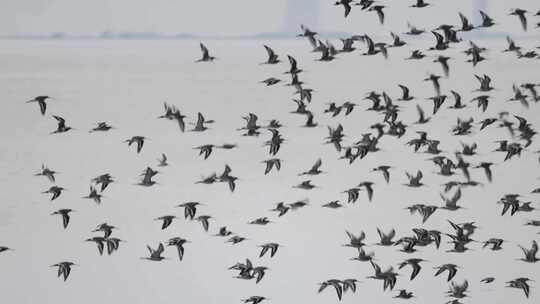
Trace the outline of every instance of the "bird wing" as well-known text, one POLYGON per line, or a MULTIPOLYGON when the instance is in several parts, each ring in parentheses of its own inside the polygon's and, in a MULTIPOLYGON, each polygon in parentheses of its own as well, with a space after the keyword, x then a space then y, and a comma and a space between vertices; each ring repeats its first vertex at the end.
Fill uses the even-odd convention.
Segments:
POLYGON ((200 45, 201 51, 203 55, 203 58, 208 58, 209 54, 209 52, 206 46, 201 42, 200 45))
POLYGON ((62 212, 63 226, 65 228, 67 228, 68 225, 70 220, 70 217, 68 213, 64 212, 63 214, 62 212))
POLYGON ((274 58, 275 54, 273 50, 269 47, 266 45, 264 45, 264 47, 266 50, 268 54, 269 60, 271 60, 271 58, 274 58))
POLYGON ((47 105, 46 105, 45 101, 38 101, 38 103, 40 107, 40 111, 42 115, 45 115, 47 105))

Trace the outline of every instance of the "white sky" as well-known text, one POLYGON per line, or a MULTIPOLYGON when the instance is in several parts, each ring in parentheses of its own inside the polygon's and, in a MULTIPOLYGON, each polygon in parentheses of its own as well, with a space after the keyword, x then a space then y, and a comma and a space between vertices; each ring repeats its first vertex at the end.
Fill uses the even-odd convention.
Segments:
MULTIPOLYGON (((95 0, 91 1, 75 0, 0 0, 0 35, 27 34, 41 34, 53 32, 65 32, 71 34, 94 34, 106 30, 119 31, 177 33, 186 32, 199 34, 220 35, 241 35, 282 30, 289 0, 240 0, 218 1, 214 0, 200 1, 172 0, 95 0)), ((454 12, 458 10, 473 17, 472 0, 464 0, 448 1, 432 0, 433 6, 419 10, 408 8, 413 0, 380 1, 388 6, 386 27, 403 29, 408 21, 429 25, 440 22, 459 23, 457 14, 440 15, 440 11, 447 8, 454 12)), ((352 32, 373 30, 379 27, 374 13, 362 12, 356 7, 348 19, 343 19, 343 8, 333 6, 333 0, 308 0, 309 5, 319 5, 320 15, 320 26, 327 31, 347 31, 352 32)), ((495 0, 489 2, 488 12, 504 18, 510 6, 519 6, 535 11, 540 9, 540 4, 535 0, 517 0, 511 2, 495 0)), ((291 0, 298 4, 301 0, 291 0)), ((299 18, 298 23, 303 21, 299 18)))

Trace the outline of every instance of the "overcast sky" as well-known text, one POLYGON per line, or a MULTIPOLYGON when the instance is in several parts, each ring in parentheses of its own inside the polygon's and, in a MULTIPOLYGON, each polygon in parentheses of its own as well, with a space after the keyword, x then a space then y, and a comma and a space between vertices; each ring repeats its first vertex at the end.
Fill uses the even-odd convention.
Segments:
MULTIPOLYGON (((106 30, 117 31, 175 33, 185 32, 212 35, 242 35, 285 30, 296 32, 297 28, 290 28, 292 24, 306 23, 319 27, 326 31, 340 31, 357 32, 381 29, 377 24, 375 14, 363 12, 356 8, 347 20, 343 18, 343 8, 333 6, 334 0, 240 0, 218 1, 214 0, 200 1, 174 0, 95 0, 91 1, 75 0, 0 0, 0 35, 27 34, 41 34, 53 32, 65 32, 71 34, 95 34, 106 30)), ((386 30, 395 30, 405 28, 407 20, 420 25, 427 25, 440 22, 459 23, 458 15, 451 14, 441 16, 432 12, 447 7, 453 11, 459 10, 472 18, 478 18, 473 10, 474 2, 489 2, 488 12, 502 18, 509 18, 506 14, 509 8, 514 5, 536 11, 540 6, 536 0, 517 0, 510 3, 505 1, 467 0, 444 1, 432 0, 433 6, 417 11, 414 20, 410 20, 410 14, 404 14, 413 1, 380 1, 390 7, 386 9, 387 15, 386 30)))

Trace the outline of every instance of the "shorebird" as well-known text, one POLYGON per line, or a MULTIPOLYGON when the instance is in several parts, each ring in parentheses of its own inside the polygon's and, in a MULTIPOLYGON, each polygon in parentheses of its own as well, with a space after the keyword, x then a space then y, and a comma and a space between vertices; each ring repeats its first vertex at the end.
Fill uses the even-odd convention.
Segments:
POLYGON ((378 228, 377 227, 377 231, 379 235, 380 239, 379 243, 377 243, 377 245, 386 246, 390 246, 394 244, 394 241, 392 241, 396 234, 395 229, 391 229, 388 233, 381 232, 383 231, 378 228))
POLYGON ((233 234, 231 231, 227 230, 227 228, 228 227, 224 226, 220 228, 218 232, 215 236, 219 236, 224 237, 229 236, 233 234))
POLYGON ((42 163, 41 171, 35 174, 37 176, 46 176, 49 180, 49 181, 54 183, 55 181, 55 176, 54 176, 57 172, 53 170, 50 169, 43 164, 42 163))
POLYGON ((352 0, 337 0, 334 5, 337 6, 342 5, 344 8, 344 17, 346 18, 349 14, 350 13, 352 8, 351 6, 352 0))
POLYGON ((136 151, 138 152, 136 153, 140 153, 143 147, 145 140, 149 139, 143 136, 134 136, 124 141, 128 143, 128 146, 130 146, 134 143, 136 143, 137 147, 136 151))
POLYGON ((358 236, 356 236, 350 232, 348 231, 346 231, 346 233, 349 238, 349 243, 342 246, 344 246, 351 247, 359 249, 365 245, 363 242, 366 236, 364 232, 362 230, 358 236))
POLYGON ((495 23, 493 19, 491 17, 481 10, 479 12, 481 16, 482 20, 482 24, 479 26, 485 28, 490 27, 494 25, 495 25, 495 23))
POLYGON ((161 158, 158 159, 158 166, 160 167, 164 167, 169 165, 168 162, 167 156, 163 153, 161 154, 161 158))
POLYGON ((341 208, 344 206, 338 202, 340 201, 338 200, 334 200, 322 205, 322 207, 328 207, 326 208, 336 209, 341 208))
POLYGON ((463 283, 459 284, 455 283, 456 282, 451 282, 450 290, 446 293, 450 294, 448 295, 455 298, 462 298, 466 297, 466 293, 469 286, 468 282, 466 279, 463 283))
POLYGON ((65 119, 59 116, 55 115, 53 115, 53 119, 54 117, 57 121, 57 128, 55 131, 51 132, 51 134, 64 133, 70 131, 68 130, 72 130, 72 127, 66 125, 66 123, 65 119))
POLYGON ((62 217, 63 228, 66 229, 67 229, 70 219, 69 213, 73 212, 75 210, 69 209, 59 209, 59 210, 52 213, 51 215, 61 215, 62 217))
POLYGON ((74 266, 77 264, 70 262, 61 262, 50 266, 53 267, 57 267, 58 269, 57 276, 59 277, 63 277, 63 280, 66 281, 70 275, 72 266, 74 266))
POLYGON ((258 304, 265 300, 269 299, 268 298, 261 296, 251 296, 251 297, 241 300, 245 303, 258 304))
POLYGON ((321 165, 322 167, 322 161, 320 157, 311 168, 307 171, 305 171, 299 174, 300 175, 317 175, 322 173, 324 172, 320 170, 321 165))
POLYGON ((480 282, 487 284, 491 283, 496 280, 495 279, 494 277, 485 277, 487 278, 483 278, 480 282))
POLYGON ((215 57, 209 55, 209 52, 206 46, 201 42, 200 44, 200 48, 202 53, 202 58, 196 61, 197 62, 210 62, 216 59, 215 57))
POLYGON ((266 164, 266 166, 264 174, 266 175, 271 172, 271 170, 275 167, 278 172, 281 168, 281 161, 283 160, 276 158, 272 158, 261 162, 266 164))
POLYGON ((176 206, 179 207, 183 207, 184 209, 184 215, 185 219, 189 219, 193 220, 195 216, 198 204, 199 205, 201 205, 201 203, 197 202, 185 202, 187 203, 183 203, 176 206))
POLYGON ((209 219, 213 218, 212 217, 207 215, 202 215, 195 218, 195 219, 200 222, 201 222, 202 225, 204 230, 207 232, 208 232, 209 226, 209 219))
POLYGON ((410 258, 412 259, 408 259, 403 262, 399 264, 399 269, 401 269, 407 265, 410 265, 412 268, 413 269, 411 274, 410 277, 411 282, 419 273, 421 269, 420 263, 425 261, 425 260, 417 258, 410 258))
POLYGON ((162 243, 160 243, 157 249, 154 249, 147 245, 147 248, 149 252, 150 256, 148 257, 143 257, 140 259, 144 259, 152 261, 161 261, 167 258, 161 256, 164 251, 164 247, 162 243))
POLYGON ((330 286, 334 287, 335 290, 339 300, 341 301, 343 293, 342 281, 334 279, 330 279, 319 284, 320 286, 318 290, 318 294, 319 293, 326 289, 326 287, 330 286))
POLYGON ((540 261, 540 259, 536 257, 536 255, 538 251, 538 245, 536 241, 534 239, 532 242, 532 245, 530 249, 524 248, 523 246, 519 245, 519 246, 522 250, 525 257, 519 260, 521 260, 530 263, 535 263, 538 261, 540 261))
POLYGON ((508 284, 506 287, 522 289, 527 299, 528 298, 529 298, 530 291, 530 287, 528 283, 529 281, 533 281, 531 279, 523 277, 519 278, 506 282, 508 284))
POLYGON ((86 196, 82 198, 85 198, 94 200, 95 203, 99 204, 101 203, 101 199, 102 195, 98 193, 96 189, 92 186, 90 186, 90 193, 86 196))
POLYGON ((91 133, 94 132, 105 132, 111 130, 112 128, 114 128, 105 122, 98 122, 96 127, 92 128, 89 132, 91 133))
POLYGON ((198 117, 197 121, 194 128, 190 131, 199 132, 200 132, 208 130, 209 129, 205 126, 205 122, 207 124, 214 123, 214 120, 206 120, 204 116, 199 112, 197 117, 198 117))
POLYGON ((266 64, 276 64, 280 62, 279 58, 278 60, 278 55, 275 53, 273 49, 266 45, 263 45, 268 54, 268 58, 266 62, 263 63, 266 64))
POLYGON ((169 227, 174 219, 176 219, 176 216, 172 215, 164 215, 166 216, 162 216, 155 219, 157 221, 162 221, 161 229, 163 230, 169 227))
POLYGON ((368 11, 375 11, 377 14, 379 21, 381 25, 384 25, 384 21, 385 17, 383 9, 386 7, 383 5, 375 5, 370 7, 369 7, 368 11))
POLYGON ((45 115, 47 106, 47 102, 46 104, 47 99, 52 99, 52 97, 48 96, 38 96, 33 99, 26 102, 26 103, 37 102, 40 108, 40 111, 42 115, 45 115))
POLYGON ((444 264, 440 266, 435 268, 437 271, 435 274, 435 276, 437 276, 441 274, 445 271, 448 271, 447 280, 447 282, 449 282, 453 279, 457 272, 458 268, 458 266, 454 264, 444 264))
POLYGON ((183 245, 186 243, 189 243, 189 241, 185 239, 179 237, 175 237, 168 240, 167 245, 170 246, 174 246, 176 247, 178 251, 179 259, 181 262, 183 259, 184 253, 184 249, 183 245))
POLYGON ((405 185, 407 186, 412 187, 420 187, 424 185, 421 181, 423 177, 422 171, 418 170, 416 175, 414 176, 407 172, 406 171, 406 175, 409 180, 409 183, 405 185))
POLYGON ((263 257, 268 251, 269 249, 270 251, 270 257, 274 257, 277 251, 280 246, 278 243, 267 243, 260 246, 258 246, 262 248, 260 254, 259 253, 259 258, 263 257))
POLYGON ((117 228, 116 227, 111 225, 108 225, 107 223, 103 223, 99 225, 91 232, 103 232, 104 234, 104 238, 106 239, 110 237, 112 233, 113 230, 117 228))
POLYGON ((47 194, 45 193, 50 194, 48 193, 52 194, 52 196, 50 200, 52 201, 58 198, 61 194, 63 190, 67 190, 65 188, 57 186, 52 186, 47 190, 41 193, 47 194))
POLYGON ((526 13, 527 15, 528 11, 523 9, 517 8, 516 9, 512 9, 509 15, 513 15, 518 17, 520 21, 523 31, 527 31, 527 19, 525 15, 526 13))
POLYGON ((150 167, 147 167, 143 173, 140 175, 143 176, 142 180, 137 184, 139 185, 148 187, 151 186, 152 186, 157 183, 151 179, 160 172, 154 170, 150 167))
POLYGON ((416 3, 412 5, 411 6, 411 7, 420 8, 426 7, 430 5, 430 4, 426 2, 423 0, 416 0, 416 3))
POLYGON ((84 240, 87 242, 93 242, 96 244, 100 256, 104 254, 103 253, 105 246, 106 240, 109 238, 101 237, 94 237, 84 240))
POLYGON ((0 253, 2 253, 7 251, 14 250, 10 248, 5 246, 0 246, 0 253))
POLYGON ((174 106, 169 105, 165 102, 164 104, 165 114, 162 115, 157 118, 164 118, 170 120, 176 120, 178 124, 181 131, 182 132, 186 131, 185 130, 185 124, 184 119, 186 116, 181 114, 181 112, 174 106))

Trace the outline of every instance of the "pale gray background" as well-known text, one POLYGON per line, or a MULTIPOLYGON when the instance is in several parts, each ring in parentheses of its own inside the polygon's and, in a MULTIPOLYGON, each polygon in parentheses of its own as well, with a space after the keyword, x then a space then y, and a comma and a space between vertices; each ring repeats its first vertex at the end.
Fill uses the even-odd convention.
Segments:
MULTIPOLYGON (((519 158, 501 164, 504 154, 492 154, 495 139, 510 138, 505 130, 492 127, 475 136, 451 137, 449 132, 457 117, 483 119, 504 110, 526 117, 537 127, 539 111, 534 103, 528 112, 517 103, 509 103, 512 83, 539 82, 538 60, 516 61, 514 55, 500 53, 506 46, 504 39, 481 41, 481 45, 493 49, 485 55, 489 60, 475 68, 463 62, 464 43, 447 52, 453 57, 450 79, 442 79, 443 93, 458 89, 466 102, 476 96, 474 73, 493 75, 495 90, 488 111, 483 115, 474 105, 458 112, 442 109, 433 122, 424 126, 413 126, 401 141, 387 137, 379 144, 383 150, 349 166, 338 160, 333 147, 322 144, 327 125, 343 124, 350 144, 382 116, 363 112, 362 96, 370 90, 385 90, 395 99, 401 94, 396 83, 406 83, 418 99, 407 104, 401 116, 406 122, 416 119, 415 104, 420 102, 429 114, 431 102, 424 99, 433 95, 431 84, 420 81, 430 72, 441 73, 440 66, 428 59, 414 63, 402 60, 412 47, 390 50, 390 59, 345 54, 331 64, 316 62, 306 41, 205 41, 218 60, 213 64, 194 64, 199 55, 198 41, 0 41, 0 98, 6 106, 0 113, 2 188, 0 195, 0 243, 16 249, 0 255, 0 289, 5 303, 179 303, 235 303, 252 295, 270 296, 272 303, 337 303, 334 291, 317 294, 317 283, 330 278, 359 278, 358 293, 345 295, 343 303, 373 302, 394 304, 393 293, 382 293, 382 282, 364 279, 373 272, 369 264, 350 261, 356 251, 341 246, 347 239, 344 231, 366 231, 368 244, 377 242, 376 228, 396 228, 399 236, 411 235, 410 228, 422 226, 418 216, 410 216, 403 208, 414 203, 440 204, 440 185, 448 180, 434 174, 435 168, 425 160, 431 155, 413 153, 402 145, 418 130, 429 130, 431 137, 442 140, 442 149, 451 152, 459 148, 459 141, 479 143, 479 154, 470 161, 495 161, 493 185, 463 190, 464 210, 453 213, 437 211, 423 227, 451 232, 446 220, 477 222, 480 227, 475 236, 478 241, 497 236, 508 240, 503 251, 491 252, 471 243, 472 251, 463 255, 446 253, 447 243, 438 252, 431 246, 409 256, 390 248, 370 247, 381 266, 395 265, 407 257, 422 257, 429 260, 416 280, 409 282, 410 267, 401 272, 397 288, 409 288, 419 297, 413 303, 444 303, 448 284, 443 276, 433 279, 434 266, 450 262, 462 265, 455 281, 470 280, 469 303, 538 303, 538 282, 533 283, 531 298, 527 302, 521 291, 504 288, 504 282, 524 275, 539 281, 538 264, 521 263, 519 244, 529 246, 539 230, 522 225, 527 219, 538 219, 537 213, 501 217, 497 200, 506 193, 524 193, 524 200, 538 200, 528 193, 538 186, 536 143, 519 158), (287 64, 259 66, 266 56, 261 44, 268 43, 285 59, 285 54, 294 54, 305 71, 300 78, 317 90, 311 107, 321 127, 314 129, 299 128, 305 118, 292 114, 291 88, 279 85, 268 89, 256 82, 272 75, 283 79, 287 64), (263 120, 278 118, 287 126, 282 131, 287 141, 277 156, 285 160, 281 171, 264 176, 262 160, 268 158, 267 149, 260 146, 270 136, 264 132, 259 138, 242 137, 235 129, 244 125, 241 116, 253 111, 263 120), (194 121, 197 111, 218 122, 204 134, 180 133, 174 123, 155 118, 162 113, 163 100, 176 105, 194 121), (206 203, 198 212, 215 216, 210 233, 204 233, 199 223, 180 220, 163 232, 153 218, 166 214, 183 215, 174 205, 191 199, 206 203), (113 234, 128 241, 114 255, 99 257, 94 244, 82 242, 96 225, 106 221, 121 228, 113 234), (184 262, 178 262, 175 249, 165 251, 169 260, 159 264, 138 259, 147 254, 146 247, 177 235, 190 239, 184 262), (347 199, 340 192, 365 180, 376 181, 374 203, 368 203, 362 192, 360 202, 337 211, 319 207, 332 199, 347 199), (227 267, 248 257, 272 269, 258 286, 254 282, 234 279, 227 267), (200 176, 222 169, 227 162, 240 179, 236 193, 231 194, 225 185, 193 185, 200 176), (161 184, 151 188, 133 187, 141 170, 150 165, 154 167, 161 152, 168 153, 171 165, 155 178, 161 184), (87 194, 90 179, 108 171, 119 181, 107 189, 101 206, 80 198, 87 194), (43 163, 58 171, 57 183, 69 189, 52 204, 42 192, 51 185, 45 178, 33 177, 43 163), (319 156, 327 173, 312 179, 321 188, 308 192, 290 188, 302 180, 296 173, 308 169, 319 156), (326 102, 348 100, 362 104, 348 117, 331 118, 321 114, 326 102), (309 197, 311 205, 278 219, 268 211, 279 201, 289 202, 309 197), (219 150, 204 162, 192 148, 199 144, 237 142, 241 148, 230 151, 219 150), (234 247, 211 235, 222 224, 250 239, 234 247), (419 189, 404 188, 404 171, 424 170, 427 187, 419 189), (49 265, 68 259, 79 264, 65 284, 49 265), (272 240, 284 245, 274 258, 257 259, 258 245, 272 240), (23 102, 39 94, 54 95, 45 118, 40 115, 36 105, 23 102), (140 155, 121 141, 138 133, 151 138, 140 155), (69 230, 62 230, 60 218, 48 215, 53 211, 64 207, 76 209, 69 230), (56 126, 51 114, 61 114, 76 130, 66 134, 48 135, 56 126), (399 167, 393 170, 390 186, 369 169, 383 163, 399 167), (106 134, 90 134, 86 131, 103 119, 118 128, 106 134), (266 215, 276 222, 265 227, 246 225, 249 220, 266 215), (478 283, 485 276, 498 277, 492 286, 478 283)), ((64 32, 90 34, 106 29, 125 31, 194 32, 209 35, 234 35, 281 30, 286 1, 250 1, 208 2, 180 1, 93 1, 3 1, 0 21, 3 34, 64 32)), ((436 5, 421 11, 406 8, 409 2, 388 1, 388 26, 379 27, 375 15, 355 11, 344 21, 341 9, 321 1, 319 30, 387 35, 389 30, 405 31, 406 20, 430 28, 440 23, 458 23, 457 10, 472 16, 470 1, 433 1, 436 5)), ((500 24, 489 31, 522 35, 517 18, 506 16, 511 4, 493 0, 488 10, 500 24)), ((531 28, 528 39, 520 42, 526 49, 538 46, 538 31, 531 28)), ((427 49, 434 41, 429 37, 415 42, 415 48, 427 49)), ((473 178, 485 183, 483 171, 473 170, 473 178)), ((519 1, 519 5, 536 10, 535 1, 519 1)))

